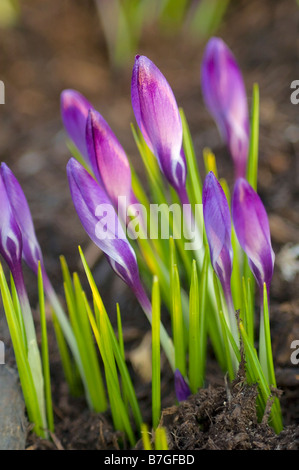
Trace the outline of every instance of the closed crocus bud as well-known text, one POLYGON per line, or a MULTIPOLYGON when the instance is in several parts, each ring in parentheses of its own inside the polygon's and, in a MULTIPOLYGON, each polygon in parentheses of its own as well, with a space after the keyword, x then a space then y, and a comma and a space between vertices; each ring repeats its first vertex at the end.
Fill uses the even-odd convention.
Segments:
POLYGON ((232 263, 233 253, 231 241, 231 220, 229 206, 224 192, 220 184, 212 172, 209 172, 205 180, 203 190, 203 213, 206 232, 209 245, 211 259, 212 265, 222 285, 226 297, 231 295, 230 285, 232 270, 232 263))
POLYGON ((12 210, 2 175, 0 173, 0 252, 7 263, 12 273, 18 277, 22 271, 21 267, 22 253, 22 235, 18 224, 12 210))
POLYGON ((115 208, 118 206, 118 197, 126 197, 128 204, 135 202, 131 185, 131 172, 128 159, 124 150, 109 126, 101 114, 94 110, 90 110, 88 117, 86 129, 86 140, 91 168, 97 180, 101 183, 112 202, 115 208))
POLYGON ((190 388, 183 377, 181 373, 177 368, 175 371, 174 377, 175 383, 175 391, 178 402, 181 402, 187 400, 187 399, 191 394, 190 388))
POLYGON ((203 210, 204 222, 209 246, 212 265, 221 283, 223 290, 226 302, 230 327, 234 338, 238 345, 239 338, 237 325, 231 290, 231 283, 233 252, 231 241, 231 220, 229 206, 224 192, 220 184, 212 172, 209 172, 205 180, 203 190, 203 210))
POLYGON ((263 290, 263 285, 265 282, 269 293, 270 285, 273 273, 275 256, 272 248, 269 223, 267 214, 263 204, 259 196, 245 179, 241 178, 236 181, 232 203, 232 213, 233 221, 237 237, 241 246, 245 252, 248 258, 250 267, 257 281, 262 296, 263 290))
POLYGON ((236 61, 231 51, 221 39, 217 38, 212 38, 207 44, 201 68, 201 78, 202 90, 205 103, 208 109, 214 118, 217 124, 221 134, 228 147, 235 166, 235 172, 236 178, 241 177, 245 177, 246 172, 249 142, 249 122, 248 107, 245 88, 241 73, 236 61))
POLYGON ((66 89, 61 94, 61 112, 63 124, 68 135, 75 145, 88 165, 89 165, 89 159, 86 144, 86 125, 89 109, 93 108, 92 104, 81 94, 77 91, 70 89, 66 89))
POLYGON ((43 259, 41 249, 36 237, 35 231, 30 210, 24 193, 18 181, 12 172, 6 164, 2 162, 0 171, 10 205, 15 219, 21 231, 22 235, 23 243, 22 256, 28 266, 37 274, 38 270, 38 262, 41 261, 43 268, 43 259))
POLYGON ((151 308, 148 300, 141 284, 137 262, 135 253, 128 241, 120 223, 111 201, 103 188, 83 167, 83 166, 73 158, 68 162, 67 169, 68 179, 72 198, 76 211, 85 230, 94 243, 104 252, 112 268, 133 291, 142 305, 149 313, 151 308))
POLYGON ((154 63, 144 56, 136 56, 132 77, 131 93, 133 109, 137 123, 143 135, 146 142, 157 158, 161 170, 171 185, 180 193, 185 186, 186 178, 186 164, 185 157, 182 150, 182 124, 177 104, 173 93, 166 79, 154 63))

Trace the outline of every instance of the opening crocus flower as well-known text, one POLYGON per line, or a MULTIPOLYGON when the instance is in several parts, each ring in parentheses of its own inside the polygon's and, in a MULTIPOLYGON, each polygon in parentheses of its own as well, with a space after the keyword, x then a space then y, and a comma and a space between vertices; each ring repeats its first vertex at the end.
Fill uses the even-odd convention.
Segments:
POLYGON ((82 165, 73 158, 71 158, 67 166, 67 172, 72 199, 76 210, 82 224, 86 232, 93 241, 105 254, 112 268, 133 291, 143 308, 150 314, 151 308, 150 303, 141 284, 137 262, 135 253, 128 241, 115 211, 112 203, 102 186, 84 169, 82 165))
POLYGON ((202 90, 205 103, 209 111, 215 119, 221 134, 228 147, 235 166, 235 172, 236 178, 241 177, 245 177, 246 172, 249 142, 249 117, 245 86, 243 80, 240 70, 232 53, 225 43, 219 38, 214 37, 210 39, 206 47, 201 69, 201 76, 202 90))
POLYGON ((160 166, 161 170, 171 185, 180 193, 185 188, 186 178, 186 164, 185 157, 182 150, 182 124, 177 104, 173 93, 165 77, 152 61, 146 57, 137 55, 133 69, 131 89, 132 104, 136 120, 146 142, 156 157, 160 166))
POLYGON ((133 194, 131 184, 131 172, 129 162, 125 152, 118 140, 105 120, 98 111, 92 110, 89 111, 86 128, 86 140, 91 168, 96 178, 104 187, 115 208, 118 206, 119 196, 126 197, 128 204, 135 203, 136 199, 133 194))
POLYGON ((221 283, 228 309, 231 329, 235 339, 238 343, 238 334, 234 308, 233 303, 231 289, 231 281, 232 269, 233 251, 231 241, 231 220, 229 206, 224 192, 220 184, 216 178, 213 172, 209 172, 205 180, 203 190, 203 213, 206 231, 210 252, 212 266, 218 277, 221 283))
POLYGON ((184 378, 178 368, 177 370, 176 368, 174 376, 175 384, 175 391, 178 402, 181 402, 187 400, 187 399, 191 394, 190 388, 189 387, 184 378))
POLYGON ((67 89, 61 93, 61 114, 63 123, 69 137, 76 146, 87 164, 89 164, 89 160, 86 142, 86 125, 89 109, 93 109, 92 105, 82 94, 75 90, 67 89))
POLYGON ((272 248, 270 231, 268 217, 263 204, 259 196, 245 179, 241 178, 236 181, 233 197, 232 206, 232 213, 233 221, 237 237, 241 246, 248 257, 250 267, 256 279, 260 289, 261 295, 263 294, 263 286, 265 282, 269 293, 269 289, 273 273, 275 256, 272 248))

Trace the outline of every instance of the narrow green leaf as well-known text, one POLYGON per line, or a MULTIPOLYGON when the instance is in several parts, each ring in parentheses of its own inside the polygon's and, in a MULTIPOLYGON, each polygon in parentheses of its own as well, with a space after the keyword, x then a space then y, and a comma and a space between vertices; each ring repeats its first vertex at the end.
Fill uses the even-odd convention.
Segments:
POLYGON ((141 426, 141 433, 144 450, 148 450, 148 451, 152 450, 152 448, 150 438, 150 433, 149 433, 147 425, 143 423, 141 426))
POLYGON ((166 429, 163 427, 158 427, 155 432, 155 450, 160 450, 164 451, 169 450, 167 439, 166 429))
POLYGON ((54 432, 54 418, 52 402, 51 384, 50 373, 50 369, 48 347, 47 327, 46 322, 45 304, 43 284, 42 274, 40 262, 39 261, 38 270, 38 284, 39 306, 40 311, 41 333, 42 356, 42 360, 44 383, 45 397, 46 405, 46 409, 48 429, 52 432, 54 432))
POLYGON ((69 352, 67 344, 60 325, 54 312, 52 314, 52 321, 54 329, 62 365, 65 378, 67 382, 69 389, 70 393, 74 396, 80 396, 83 392, 81 379, 76 365, 72 360, 71 356, 69 352))
POLYGON ((152 414, 153 428, 156 429, 159 423, 161 415, 161 380, 160 376, 161 372, 160 367, 160 321, 161 323, 160 314, 160 297, 158 277, 154 277, 153 283, 152 294, 152 414))
POLYGON ((199 171, 196 157, 192 140, 189 128, 183 109, 180 109, 180 113, 182 122, 183 132, 183 146, 186 158, 187 165, 188 171, 188 177, 190 181, 190 189, 189 193, 192 205, 195 206, 195 204, 202 204, 202 183, 199 171))
POLYGON ((203 367, 200 364, 201 360, 200 353, 200 326, 199 315, 200 317, 199 308, 199 286, 196 261, 194 259, 192 267, 192 272, 190 292, 189 311, 189 381, 190 389, 193 394, 197 393, 198 390, 202 383, 202 379, 200 376, 200 371, 203 367))
POLYGON ((173 337, 175 352, 175 368, 179 370, 184 377, 186 375, 185 342, 185 327, 183 319, 182 306, 181 302, 180 289, 180 283, 178 270, 176 264, 172 268, 171 285, 172 307, 172 321, 173 337))
POLYGON ((252 107, 251 118, 251 131, 249 147, 248 163, 247 172, 247 177, 248 181, 256 192, 257 188, 257 176, 258 168, 259 134, 259 86, 255 83, 253 87, 252 107))

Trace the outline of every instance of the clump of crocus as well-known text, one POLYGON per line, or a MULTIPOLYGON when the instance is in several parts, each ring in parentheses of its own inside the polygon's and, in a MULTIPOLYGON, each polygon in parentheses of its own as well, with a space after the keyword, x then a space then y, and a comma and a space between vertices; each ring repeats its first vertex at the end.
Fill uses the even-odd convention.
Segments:
POLYGON ((235 166, 235 172, 236 178, 241 177, 245 177, 246 173, 249 143, 249 118, 248 107, 245 88, 241 73, 236 61, 232 53, 225 43, 221 39, 214 37, 207 44, 201 68, 201 76, 202 90, 205 103, 208 109, 214 118, 221 134, 228 147, 235 166))
POLYGON ((165 77, 153 62, 146 57, 137 55, 135 61, 132 77, 131 91, 132 105, 137 123, 147 144, 157 158, 161 170, 168 181, 176 190, 180 196, 183 203, 188 201, 185 188, 187 171, 185 157, 182 148, 182 140, 183 136, 181 120, 178 107, 172 90, 165 77))
MULTIPOLYGON (((255 360, 253 324, 254 311, 250 281, 242 279, 243 255, 232 230, 229 205, 225 194, 229 195, 229 189, 224 181, 221 186, 212 172, 207 175, 202 192, 200 178, 188 126, 183 113, 180 114, 174 95, 164 75, 147 57, 137 55, 134 64, 131 87, 132 106, 141 135, 133 129, 134 136, 147 170, 153 202, 165 205, 168 199, 177 203, 177 194, 182 205, 192 203, 191 214, 198 204, 203 203, 203 218, 195 221, 189 218, 188 229, 195 222, 195 231, 205 226, 209 249, 185 252, 184 237, 174 236, 169 245, 163 240, 148 240, 141 237, 135 245, 140 255, 140 273, 135 254, 119 221, 128 222, 115 212, 117 197, 122 196, 132 199, 131 179, 132 175, 137 198, 147 209, 151 203, 136 174, 131 173, 126 155, 106 121, 91 107, 87 113, 85 135, 88 154, 87 165, 90 172, 72 158, 68 164, 67 171, 73 202, 83 226, 90 237, 105 254, 112 268, 133 291, 150 321, 158 319, 157 285, 161 284, 161 294, 166 306, 172 308, 171 321, 175 352, 168 334, 153 321, 153 335, 157 353, 158 335, 175 374, 175 387, 178 400, 186 399, 192 389, 193 394, 204 382, 204 375, 207 339, 209 335, 221 367, 232 380, 241 359, 239 333, 243 341, 249 381, 262 384, 258 406, 263 414, 265 403, 271 394, 270 387, 274 382, 263 378, 264 358, 270 363, 270 348, 259 362, 255 360), (153 285, 153 302, 151 306, 141 280, 149 282, 151 274, 155 274, 153 285), (163 179, 158 173, 158 165, 166 180, 176 190, 164 194, 163 179), (242 307, 238 329, 233 299, 242 307), (188 279, 191 283, 189 302, 185 291, 188 279), (182 265, 185 270, 181 283, 179 275, 182 265), (212 266, 216 275, 213 283, 209 252, 212 266), (187 193, 186 187, 187 167, 189 176, 187 193), (233 252, 236 262, 233 271, 233 252), (184 128, 184 153, 182 149, 184 128), (190 343, 186 348, 186 337, 190 343)), ((265 284, 269 288, 273 267, 263 265, 258 236, 251 251, 246 237, 250 236, 256 216, 264 225, 260 209, 256 207, 256 214, 236 207, 236 202, 242 206, 243 197, 237 196, 241 186, 238 177, 245 177, 248 157, 249 123, 245 87, 234 57, 223 41, 213 38, 208 44, 202 66, 202 82, 205 101, 227 144, 234 162, 237 181, 233 203, 233 215, 237 236, 249 259, 249 263, 262 292, 265 284), (250 223, 250 230, 244 229, 250 223)), ((168 224, 175 236, 180 217, 173 215, 168 224)), ((275 418, 274 429, 280 430, 279 410, 277 406, 271 415, 275 418)), ((257 159, 254 148, 250 156, 249 168, 253 172, 257 159)), ((155 405, 160 401, 157 392, 158 373, 155 374, 155 405)), ((257 115, 257 100, 253 104, 253 124, 257 115)), ((90 273, 84 261, 94 297, 95 285, 90 280, 90 273)), ((263 257, 273 261, 273 248, 263 257)), ((217 168, 213 164, 206 162, 208 170, 217 168)), ((269 342, 269 334, 265 332, 262 340, 269 342)), ((263 239, 270 240, 267 228, 263 239)), ((159 418, 155 413, 155 424, 159 418)))

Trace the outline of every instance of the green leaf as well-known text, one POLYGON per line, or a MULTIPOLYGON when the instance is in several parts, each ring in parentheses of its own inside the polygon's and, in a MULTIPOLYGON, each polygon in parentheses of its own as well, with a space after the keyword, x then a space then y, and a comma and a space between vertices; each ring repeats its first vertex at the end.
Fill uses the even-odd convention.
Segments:
POLYGON ((159 423, 161 415, 161 380, 160 376, 161 372, 160 365, 160 321, 161 323, 160 314, 160 300, 159 283, 157 277, 154 277, 153 283, 152 294, 152 414, 153 428, 156 429, 159 423))
POLYGON ((253 87, 252 109, 251 118, 251 132, 249 146, 248 164, 247 171, 247 179, 256 192, 257 188, 257 176, 258 168, 259 134, 259 89, 258 84, 255 83, 253 87))
POLYGON ((45 397, 46 405, 46 409, 48 428, 51 432, 54 432, 54 419, 52 403, 51 383, 50 374, 49 356, 48 349, 48 345, 47 328, 46 321, 45 304, 43 284, 42 273, 40 262, 39 261, 38 270, 38 284, 39 304, 40 314, 41 330, 41 334, 42 342, 41 340, 42 350, 42 360, 44 383, 45 397))
POLYGON ((152 450, 152 448, 150 438, 150 434, 148 430, 148 426, 147 425, 143 423, 141 426, 141 433, 144 450, 148 450, 148 451, 152 450))
POLYGON ((0 286, 3 304, 9 330, 13 346, 21 384, 23 394, 29 419, 34 425, 34 430, 36 434, 42 437, 47 436, 44 430, 44 424, 35 386, 27 355, 27 351, 23 339, 23 334, 20 327, 18 315, 14 308, 14 306, 5 277, 2 266, 0 264, 0 286))
POLYGON ((156 429, 155 434, 155 450, 169 450, 168 446, 167 439, 166 429, 164 427, 160 427, 156 429))
POLYGON ((202 379, 200 372, 202 369, 200 353, 200 328, 199 295, 199 286, 196 261, 194 259, 192 267, 192 272, 190 292, 189 311, 189 383, 190 389, 193 394, 197 393, 198 390, 202 384, 202 379))

